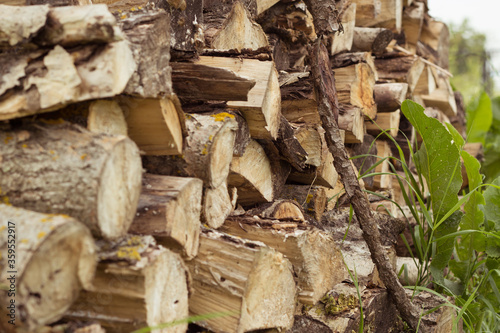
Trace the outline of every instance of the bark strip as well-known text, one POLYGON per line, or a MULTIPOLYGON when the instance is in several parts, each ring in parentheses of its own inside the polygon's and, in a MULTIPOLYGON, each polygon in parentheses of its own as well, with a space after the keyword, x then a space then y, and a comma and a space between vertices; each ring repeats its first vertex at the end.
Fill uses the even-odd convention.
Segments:
MULTIPOLYGON (((417 328, 419 320, 419 311, 407 298, 404 289, 401 285, 396 274, 391 266, 388 256, 381 244, 380 235, 377 225, 377 220, 370 208, 370 203, 361 188, 351 164, 340 135, 339 129, 334 117, 338 103, 336 94, 332 94, 332 89, 335 93, 335 86, 326 48, 319 38, 310 54, 312 69, 312 74, 317 94, 318 108, 328 147, 335 158, 334 163, 335 168, 341 177, 346 192, 353 207, 363 232, 363 236, 370 250, 372 258, 377 267, 381 278, 388 290, 402 317, 413 329, 417 328)), ((422 331, 427 331, 422 326, 422 331)))

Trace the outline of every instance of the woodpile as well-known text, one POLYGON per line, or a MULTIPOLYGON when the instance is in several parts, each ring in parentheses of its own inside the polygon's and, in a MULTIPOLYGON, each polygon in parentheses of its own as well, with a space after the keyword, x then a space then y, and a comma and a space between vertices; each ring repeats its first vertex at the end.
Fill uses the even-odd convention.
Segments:
MULTIPOLYGON (((350 332, 359 326, 359 300, 350 273, 356 271, 367 325, 381 331, 399 330, 402 325, 354 217, 350 216, 341 177, 334 166, 337 156, 330 151, 331 138, 321 108, 325 91, 319 91, 309 51, 318 37, 335 28, 326 38, 325 85, 338 107, 328 121, 338 123, 344 148, 351 156, 365 156, 351 161, 361 178, 367 173, 378 173, 359 181, 362 187, 373 192, 367 198, 381 223, 383 246, 395 271, 397 267, 396 242, 405 225, 388 215, 397 208, 388 198, 404 206, 398 183, 390 174, 395 152, 387 135, 394 137, 411 160, 405 137, 417 143, 419 139, 399 108, 405 99, 413 99, 427 107, 427 114, 464 132, 465 124, 460 98, 451 91, 448 68, 448 27, 430 17, 424 1, 380 0, 339 0, 327 2, 337 16, 331 23, 320 13, 325 1, 231 0, 10 0, 0 8, 0 287, 11 286, 12 274, 16 283, 15 310, 11 312, 9 288, 0 288, 0 332, 34 331, 64 320, 66 327, 83 322, 81 332, 125 332, 151 325, 153 332, 187 332, 187 316, 209 315, 196 324, 214 332, 244 332, 270 330, 293 332, 350 332), (15 252, 10 251, 10 233, 15 233, 15 252), (3 319, 14 313, 16 327, 3 319), (9 260, 12 253, 17 257, 13 267, 9 260)), ((438 332, 445 332, 454 314, 442 309, 424 320, 438 332)), ((419 300, 427 309, 439 303, 432 295, 419 300)))

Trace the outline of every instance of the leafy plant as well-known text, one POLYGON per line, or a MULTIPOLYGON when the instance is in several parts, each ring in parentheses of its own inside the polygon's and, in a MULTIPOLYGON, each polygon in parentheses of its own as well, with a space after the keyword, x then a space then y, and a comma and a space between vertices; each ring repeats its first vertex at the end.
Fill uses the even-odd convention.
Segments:
MULTIPOLYGON (((463 149, 465 141, 452 125, 445 126, 435 119, 425 116, 423 107, 414 102, 408 100, 403 103, 401 110, 414 127, 422 139, 420 147, 413 147, 407 138, 414 170, 410 169, 410 161, 406 161, 402 149, 393 138, 387 135, 396 145, 399 151, 399 156, 396 160, 403 170, 405 177, 399 176, 391 163, 392 175, 396 177, 400 185, 405 202, 417 224, 412 231, 412 239, 415 249, 413 256, 418 266, 418 280, 413 288, 416 292, 426 286, 432 286, 436 291, 453 297, 458 308, 456 324, 462 318, 469 331, 483 331, 496 332, 500 330, 500 291, 500 177, 492 184, 485 185, 480 171, 480 163, 463 149), (461 169, 463 160, 469 182, 469 191, 460 197, 459 192, 462 185, 461 169)), ((482 140, 488 127, 488 122, 480 124, 488 111, 482 110, 488 107, 487 95, 479 103, 475 113, 470 115, 469 121, 476 123, 471 125, 470 130, 476 140, 482 140)), ((374 165, 360 177, 368 177, 381 173, 373 173, 374 165)), ((408 240, 404 240, 411 252, 408 240)))

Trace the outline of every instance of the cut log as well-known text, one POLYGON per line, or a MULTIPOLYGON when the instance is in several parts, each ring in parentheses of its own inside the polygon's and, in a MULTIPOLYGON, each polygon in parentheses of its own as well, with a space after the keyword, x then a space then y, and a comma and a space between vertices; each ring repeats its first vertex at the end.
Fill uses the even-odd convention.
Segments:
POLYGON ((91 102, 89 108, 87 122, 87 129, 92 132, 101 133, 112 135, 123 135, 127 136, 127 123, 122 109, 116 101, 100 100, 91 102))
POLYGON ((270 162, 262 146, 253 139, 247 147, 244 154, 240 157, 234 157, 231 163, 230 173, 228 179, 228 185, 238 189, 238 203, 245 205, 249 205, 262 202, 268 202, 272 201, 274 197, 273 182, 274 178, 270 162))
POLYGON ((195 178, 163 176, 159 175, 145 174, 142 181, 142 190, 135 218, 128 233, 144 235, 152 235, 162 244, 174 249, 178 250, 189 259, 193 258, 198 253, 200 226, 200 220, 203 182, 195 178))
POLYGON ((205 231, 201 233, 200 244, 200 250, 198 256, 187 263, 193 280, 193 291, 189 301, 191 315, 199 315, 218 312, 231 312, 226 316, 199 322, 204 327, 217 332, 245 332, 270 328, 286 329, 292 326, 295 307, 295 283, 293 279, 291 264, 282 254, 260 243, 250 241, 213 231, 205 231))
POLYGON ((375 76, 373 71, 368 64, 363 63, 335 69, 335 84, 338 96, 339 103, 350 104, 361 109, 366 118, 375 118, 377 113, 377 108, 373 96, 373 88, 375 84, 375 76))
POLYGON ((1 196, 4 202, 9 202, 13 205, 44 213, 66 214, 79 220, 89 227, 95 236, 107 238, 115 238, 124 235, 132 222, 136 209, 141 187, 142 168, 138 149, 131 140, 123 136, 109 136, 92 133, 80 127, 66 123, 51 125, 34 123, 15 131, 0 133, 0 138, 4 144, 0 146, 0 156, 3 162, 0 167, 0 180, 1 196))
POLYGON ((204 64, 204 57, 201 57, 200 61, 194 63, 188 62, 171 63, 173 71, 172 76, 173 87, 177 95, 184 100, 220 100, 224 101, 231 100, 238 100, 247 101, 249 92, 255 85, 256 81, 252 78, 240 76, 237 72, 227 67, 231 60, 223 57, 212 57, 210 64, 204 64))
POLYGON ((0 284, 8 288, 0 290, 0 314, 3 318, 0 322, 0 331, 5 332, 15 332, 24 328, 28 331, 36 331, 39 327, 59 320, 72 303, 76 299, 81 288, 90 286, 96 267, 96 256, 94 242, 88 229, 78 221, 66 215, 42 214, 3 204, 0 204, 0 253, 4 254, 0 258, 0 284))
MULTIPOLYGON (((81 292, 79 297, 66 314, 66 318, 71 320, 98 321, 109 332, 129 332, 147 326, 153 326, 186 318, 188 314, 188 295, 187 270, 180 256, 156 244, 151 236, 130 236, 114 243, 101 242, 99 254, 100 260, 96 274, 91 286, 86 290, 81 292)), ((180 333, 186 331, 187 323, 154 331, 180 333)))
MULTIPOLYGON (((387 141, 378 140, 376 141, 377 153, 377 162, 385 158, 385 160, 375 168, 375 173, 387 173, 391 172, 388 158, 392 156, 391 148, 387 141)), ((392 176, 387 174, 379 175, 374 176, 374 189, 388 189, 392 188, 392 176)))
POLYGON ((379 54, 384 52, 391 41, 393 40, 394 34, 391 30, 383 28, 376 28, 356 27, 354 30, 352 51, 374 52, 375 54, 379 54))
POLYGON ((405 48, 414 54, 416 54, 418 41, 419 41, 423 24, 425 9, 425 4, 421 2, 416 2, 411 6, 409 6, 404 9, 403 16, 403 20, 402 25, 405 36, 405 48))
POLYGON ((362 63, 366 64, 371 68, 376 80, 378 80, 378 75, 376 69, 375 63, 374 62, 374 58, 370 52, 352 52, 350 53, 346 53, 338 54, 330 58, 331 64, 332 64, 332 68, 336 68, 345 67, 353 65, 362 63))
POLYGON ((46 5, 15 7, 1 4, 0 9, 1 14, 0 29, 3 33, 0 39, 0 48, 7 48, 32 44, 43 46, 51 46, 55 45, 70 46, 89 43, 108 43, 124 39, 123 35, 114 18, 105 5, 56 7, 50 8, 46 5), (24 20, 18 20, 21 16, 24 20))
POLYGON ((317 108, 317 103, 312 82, 308 72, 304 73, 292 73, 296 75, 286 76, 281 83, 282 107, 282 113, 289 122, 296 123, 306 123, 310 125, 320 125, 321 123, 317 108))
MULTIPOLYGON (((366 130, 370 134, 374 136, 378 136, 383 131, 385 131, 393 137, 397 136, 399 132, 400 114, 400 109, 392 112, 379 113, 374 121, 370 120, 365 121, 366 130)), ((383 134, 382 137, 386 137, 383 134)))
POLYGON ((420 59, 419 57, 403 55, 404 56, 400 56, 385 58, 377 58, 375 61, 379 79, 390 80, 394 80, 397 82, 401 82, 408 83, 409 92, 414 92, 418 81, 424 69, 425 65, 420 59))
POLYGON ((146 155, 176 155, 182 153, 183 145, 183 128, 185 128, 185 121, 183 113, 173 99, 169 98, 153 99, 154 98, 143 99, 121 96, 118 100, 119 106, 124 112, 128 130, 128 135, 146 155))
POLYGON ((206 188, 204 191, 202 210, 202 222, 206 223, 211 228, 216 229, 220 227, 235 208, 237 199, 237 192, 236 188, 232 188, 229 190, 227 185, 227 181, 223 181, 217 188, 206 188))
POLYGON ((274 145, 275 145, 279 152, 281 157, 297 170, 302 170, 305 168, 308 157, 308 153, 303 147, 299 139, 295 137, 293 128, 291 125, 283 115, 281 115, 280 127, 277 140, 273 141, 274 145))
POLYGON ((307 215, 313 218, 318 222, 320 221, 323 214, 326 209, 327 201, 327 188, 322 186, 298 185, 285 185, 285 186, 280 196, 281 198, 293 200, 299 204, 307 215))
POLYGON ((401 31, 402 23, 402 15, 403 7, 402 0, 353 0, 352 2, 357 4, 356 17, 356 26, 365 27, 382 27, 390 29, 398 33, 401 31))
POLYGON ((361 109, 348 104, 341 104, 340 107, 341 109, 339 117, 338 124, 339 128, 345 130, 345 143, 359 143, 363 142, 363 138, 365 133, 365 124, 363 112, 362 113, 361 109))
POLYGON ((294 134, 301 146, 307 154, 307 158, 305 164, 317 167, 321 166, 322 154, 322 141, 321 136, 319 132, 315 126, 307 125, 300 125, 294 130, 294 134))
POLYGON ((266 203, 260 204, 256 207, 252 208, 245 212, 245 215, 249 217, 285 221, 291 221, 300 223, 301 222, 305 222, 305 218, 303 212, 301 208, 297 202, 293 200, 282 199, 278 199, 270 203, 266 203))
MULTIPOLYGON (((236 50, 239 52, 244 49, 256 50, 261 48, 265 48, 269 46, 268 40, 261 26, 252 20, 251 13, 245 7, 243 3, 239 1, 235 1, 231 10, 225 19, 220 17, 220 12, 214 17, 215 12, 205 16, 205 25, 207 26, 205 33, 206 47, 214 49, 225 50, 236 50), (220 25, 221 20, 225 20, 220 25)), ((216 6, 220 10, 220 6, 216 6)))
POLYGON ((408 87, 408 83, 383 83, 381 84, 376 84, 374 87, 374 98, 377 105, 377 112, 390 112, 395 111, 400 108, 401 104, 406 98, 408 87))
POLYGON ((271 220, 237 217, 230 217, 222 227, 223 231, 233 235, 248 239, 262 242, 279 252, 284 254, 290 261, 298 278, 299 301, 305 304, 314 304, 330 289, 345 278, 347 273, 344 268, 341 254, 332 236, 327 233, 313 227, 300 226, 296 223, 276 223, 271 220))
POLYGON ((316 167, 311 165, 309 166, 301 172, 293 169, 288 178, 288 181, 309 185, 318 185, 333 188, 336 184, 338 178, 338 174, 333 166, 333 156, 328 150, 324 136, 324 130, 320 127, 316 129, 319 136, 321 148, 320 152, 321 154, 320 165, 316 167))
POLYGON ((428 95, 433 93, 437 87, 437 84, 433 68, 428 65, 426 65, 418 81, 414 92, 412 93, 415 95, 428 95))
POLYGON ((424 53, 430 56, 430 61, 445 69, 449 68, 449 42, 450 34, 447 25, 444 23, 433 19, 426 15, 424 21, 420 38, 424 50, 428 51, 424 53))
POLYGON ((173 61, 177 60, 190 59, 196 57, 198 52, 204 47, 204 38, 201 24, 203 23, 203 2, 196 0, 167 1, 161 0, 153 1, 157 8, 163 8, 166 12, 171 14, 171 35, 170 39, 171 45, 171 57, 173 61))
POLYGON ((233 149, 237 124, 232 114, 221 112, 223 113, 205 114, 189 114, 186 118, 186 124, 188 135, 184 148, 183 155, 165 156, 143 156, 143 163, 146 170, 151 173, 165 175, 189 177, 194 177, 202 179, 205 187, 216 188, 222 184, 227 178, 233 154, 233 149))
POLYGON ((333 55, 347 51, 350 51, 352 47, 355 30, 356 8, 356 3, 351 3, 345 8, 340 15, 340 19, 342 24, 343 29, 343 33, 336 33, 331 37, 330 46, 330 54, 333 55))
POLYGON ((111 97, 122 92, 136 67, 131 51, 126 41, 121 41, 108 44, 92 44, 68 51, 58 45, 49 51, 36 51, 17 54, 4 54, 0 59, 3 75, 7 80, 0 85, 0 120, 16 118, 37 113, 50 111, 70 103, 92 99, 111 97), (113 71, 113 75, 109 75, 109 71, 113 71))
POLYGON ((438 82, 438 88, 428 95, 422 95, 425 105, 431 107, 435 107, 443 111, 448 117, 452 117, 457 115, 457 107, 454 94, 449 79, 445 79, 441 78, 438 82))
POLYGON ((146 6, 138 8, 119 13, 120 18, 119 25, 124 32, 130 44, 137 65, 137 69, 130 79, 123 93, 144 98, 158 98, 162 96, 168 96, 172 93, 171 68, 169 65, 170 55, 170 43, 171 39, 170 30, 170 16, 169 12, 146 6))

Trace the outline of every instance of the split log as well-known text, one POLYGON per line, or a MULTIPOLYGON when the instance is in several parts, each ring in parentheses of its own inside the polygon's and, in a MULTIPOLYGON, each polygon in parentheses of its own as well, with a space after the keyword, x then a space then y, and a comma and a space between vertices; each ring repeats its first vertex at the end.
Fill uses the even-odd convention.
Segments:
POLYGON ((332 68, 340 68, 363 63, 368 65, 371 69, 374 75, 376 80, 378 80, 378 75, 376 69, 375 63, 374 62, 374 58, 370 52, 352 52, 346 53, 338 54, 330 58, 331 60, 332 68))
POLYGON ((376 28, 356 27, 354 30, 353 42, 352 51, 374 52, 375 54, 379 54, 384 52, 391 41, 393 40, 394 34, 391 30, 383 28, 376 28))
MULTIPOLYGON (((230 12, 224 18, 224 13, 222 13, 224 6, 219 4, 216 6, 209 6, 212 10, 204 17, 206 28, 204 32, 206 43, 206 48, 225 50, 235 50, 239 52, 244 49, 254 50, 269 47, 269 42, 261 26, 252 20, 251 14, 245 7, 243 3, 239 1, 235 1, 230 12)), ((205 10, 208 4, 204 4, 205 10)))
POLYGON ((289 122, 296 123, 306 123, 310 125, 319 125, 321 123, 317 109, 317 103, 313 85, 308 72, 299 72, 283 78, 283 82, 280 82, 282 99, 281 106, 282 113, 289 122))
POLYGON ((20 7, 8 6, 1 4, 0 9, 1 14, 0 29, 3 33, 0 39, 0 48, 9 48, 15 46, 31 46, 28 44, 35 44, 39 46, 48 46, 61 45, 66 47, 89 43, 109 43, 123 39, 123 34, 119 28, 115 19, 105 5, 56 7, 51 8, 47 5, 27 6, 20 7), (18 20, 21 16, 24 20, 18 20))
POLYGON ((220 227, 235 208, 237 199, 237 192, 236 188, 232 188, 229 190, 227 185, 227 181, 223 181, 217 188, 206 188, 204 192, 202 208, 202 222, 206 223, 211 228, 216 229, 220 227))
POLYGON ((96 258, 94 242, 88 229, 78 221, 66 215, 42 214, 3 204, 0 204, 0 250, 3 255, 0 258, 0 283, 8 288, 0 291, 0 314, 3 318, 0 322, 0 331, 5 332, 15 332, 23 328, 31 332, 42 326, 59 320, 77 297, 81 288, 90 286, 96 267, 96 258))
POLYGON ((296 125, 294 132, 294 134, 302 148, 303 148, 307 155, 307 160, 306 158, 305 164, 317 167, 321 166, 322 154, 322 139, 320 134, 318 130, 314 126, 308 125, 296 125))
POLYGON ((399 109, 402 103, 406 98, 408 87, 408 83, 384 83, 380 84, 376 84, 374 87, 374 98, 377 105, 377 112, 391 112, 399 109))
POLYGON ((424 70, 421 75, 417 83, 414 93, 414 95, 428 95, 433 93, 437 87, 437 80, 436 82, 434 71, 432 67, 428 65, 426 65, 424 70))
POLYGON ((87 129, 92 132, 101 133, 112 135, 123 135, 127 136, 127 123, 122 109, 116 101, 98 100, 90 103, 88 110, 87 125, 87 129))
POLYGON ((430 56, 430 61, 445 69, 449 67, 449 62, 448 58, 449 54, 449 42, 450 34, 447 26, 445 23, 432 19, 427 14, 424 18, 420 40, 422 44, 423 51, 428 50, 424 53, 430 56))
POLYGON ((135 61, 137 64, 137 69, 130 79, 123 93, 144 98, 158 98, 162 96, 169 96, 172 92, 171 69, 169 65, 170 57, 170 43, 171 39, 170 28, 170 13, 149 6, 145 6, 138 9, 130 10, 120 13, 120 19, 119 24, 128 39, 135 61))
POLYGON ((118 102, 125 115, 129 136, 146 155, 176 155, 182 153, 185 124, 184 114, 178 105, 175 95, 171 98, 152 99, 154 98, 142 99, 122 96, 118 98, 118 102))
POLYGON ((345 131, 345 143, 359 143, 363 142, 363 138, 365 133, 365 124, 363 112, 358 108, 348 104, 341 104, 340 107, 341 108, 338 123, 339 128, 345 131))
POLYGON ((452 117, 457 115, 457 107, 454 93, 448 78, 443 80, 443 78, 438 81, 438 88, 428 95, 423 95, 421 96, 424 101, 425 105, 431 107, 435 107, 443 111, 448 117, 452 117))
POLYGON ((313 227, 300 226, 296 223, 277 223, 270 220, 264 220, 252 218, 230 217, 222 229, 229 234, 261 242, 281 253, 288 258, 294 267, 294 271, 298 278, 298 286, 299 290, 298 297, 299 301, 305 304, 314 304, 329 290, 345 278, 347 273, 344 268, 341 254, 333 238, 327 233, 313 227))
POLYGON ((247 147, 244 154, 240 157, 234 157, 231 163, 230 171, 228 179, 228 185, 238 189, 238 203, 245 205, 249 205, 261 202, 271 202, 274 198, 274 194, 273 182, 274 178, 270 162, 262 146, 253 139, 247 147))
POLYGON ((145 174, 142 181, 142 192, 140 196, 136 216, 129 230, 130 234, 152 235, 162 244, 173 249, 177 249, 189 259, 193 258, 197 254, 199 242, 201 206, 203 184, 201 180, 194 178, 165 176, 145 174))
POLYGON ((205 231, 201 233, 199 255, 187 263, 193 280, 193 291, 189 301, 191 315, 199 315, 218 312, 230 312, 230 315, 214 319, 209 319, 199 324, 208 329, 220 332, 244 332, 270 328, 286 329, 292 326, 295 306, 295 283, 293 279, 291 264, 282 254, 258 242, 254 242, 234 237, 215 231, 205 231))
POLYGON ((273 61, 261 61, 253 59, 245 59, 225 58, 224 63, 221 63, 221 58, 213 57, 200 57, 200 64, 211 66, 217 65, 218 67, 230 70, 241 76, 249 78, 256 81, 255 85, 248 93, 248 97, 247 101, 241 101, 233 100, 228 102, 226 106, 239 109, 247 121, 253 138, 264 139, 276 139, 278 134, 280 123, 281 96, 279 89, 278 77, 273 61))
POLYGON ((421 2, 416 2, 411 6, 409 6, 404 9, 403 16, 403 20, 402 25, 405 36, 405 48, 414 54, 416 54, 418 41, 419 41, 423 24, 425 9, 425 4, 421 2))
POLYGON ((343 10, 340 15, 340 20, 342 24, 343 29, 342 33, 337 32, 330 37, 330 45, 329 50, 331 55, 333 55, 347 51, 350 51, 353 45, 353 40, 355 32, 356 7, 356 3, 351 3, 345 8, 343 10))
POLYGON ((14 54, 4 54, 0 59, 3 75, 7 80, 0 85, 0 120, 10 119, 38 113, 51 111, 70 103, 92 99, 96 99, 115 96, 123 91, 136 66, 132 53, 126 41, 121 41, 108 44, 91 44, 67 51, 59 45, 50 50, 37 51, 14 54), (113 75, 108 75, 111 68, 113 75))
POLYGON ((332 189, 326 188, 326 194, 327 200, 326 211, 330 211, 336 208, 338 203, 341 196, 345 194, 345 190, 343 185, 340 179, 338 179, 336 186, 332 189))
POLYGON ((299 139, 295 137, 293 128, 291 125, 283 115, 281 115, 280 126, 277 140, 272 141, 278 150, 282 159, 290 163, 294 168, 298 170, 302 170, 305 168, 308 157, 308 153, 303 147, 299 139))
POLYGON ((375 61, 379 79, 390 80, 394 80, 398 82, 408 83, 409 92, 414 92, 418 81, 424 69, 425 65, 420 59, 419 57, 405 55, 403 56, 398 56, 386 58, 377 58, 375 61))
POLYGON ((285 185, 285 186, 280 196, 281 198, 293 200, 299 204, 307 215, 313 218, 318 222, 320 222, 327 205, 327 188, 322 186, 298 185, 285 185))
POLYGON ((310 165, 302 171, 292 170, 288 178, 288 181, 309 185, 317 185, 332 188, 335 186, 338 178, 338 174, 333 166, 333 155, 328 150, 324 136, 324 130, 320 127, 316 129, 320 140, 320 163, 318 167, 310 165))
POLYGON ((398 33, 401 31, 402 23, 402 13, 403 9, 402 0, 354 0, 353 2, 357 4, 356 17, 356 25, 362 27, 382 27, 390 29, 398 33))
MULTIPOLYGON (((130 236, 113 243, 99 242, 99 254, 100 260, 94 280, 89 288, 81 292, 79 297, 66 314, 66 319, 87 321, 96 320, 109 332, 129 332, 147 326, 153 326, 186 318, 188 314, 188 295, 187 270, 180 256, 156 244, 151 236, 130 236)), ((187 323, 156 331, 160 332, 182 333, 186 331, 187 323)))
POLYGON ((203 19, 203 2, 196 0, 168 1, 170 0, 155 0, 153 2, 157 8, 165 9, 166 12, 171 14, 170 26, 171 32, 170 36, 171 48, 171 57, 173 61, 180 60, 191 59, 197 56, 197 53, 204 47, 204 40, 202 27, 203 19))
POLYGON ((173 87, 177 95, 184 100, 220 100, 224 101, 231 100, 238 100, 247 101, 249 92, 255 85, 256 81, 252 78, 240 76, 235 70, 228 68, 228 64, 232 63, 231 59, 220 57, 213 57, 208 65, 205 61, 206 57, 200 57, 199 62, 187 62, 171 63, 173 71, 172 76, 173 87))
MULTIPOLYGON (((391 172, 389 161, 387 158, 392 157, 391 149, 389 143, 386 141, 378 140, 376 141, 377 153, 377 162, 385 158, 385 160, 375 168, 375 173, 387 173, 391 172)), ((388 189, 392 188, 392 176, 387 174, 379 175, 374 176, 374 188, 379 189, 388 189)))
POLYGON ((234 115, 222 112, 223 113, 205 114, 189 114, 186 118, 186 124, 188 135, 184 148, 183 155, 163 156, 143 156, 143 163, 146 170, 151 173, 165 175, 189 177, 194 177, 202 179, 205 187, 216 188, 222 184, 227 178, 233 154, 233 149, 237 124, 234 119, 234 115))
POLYGON ((95 236, 107 238, 115 238, 124 235, 132 222, 136 209, 141 187, 142 168, 138 149, 131 140, 123 136, 109 136, 92 133, 80 127, 66 123, 51 125, 34 123, 15 131, 0 132, 0 138, 4 143, 0 148, 0 155, 3 161, 0 167, 0 185, 3 201, 24 208, 45 213, 66 214, 79 220, 89 227, 95 236))
MULTIPOLYGON (((397 136, 399 132, 400 114, 400 109, 392 112, 378 113, 375 120, 369 120, 365 121, 366 130, 370 134, 374 136, 378 136, 383 131, 385 131, 393 137, 397 136)), ((383 134, 382 137, 386 137, 383 134)))
POLYGON ((282 199, 278 199, 271 203, 267 203, 261 204, 256 207, 249 210, 245 212, 245 215, 248 216, 266 219, 300 222, 305 222, 305 218, 302 209, 296 201, 292 200, 282 199))
POLYGON ((366 118, 375 118, 377 113, 377 108, 373 96, 373 88, 375 84, 375 75, 370 66, 364 63, 360 63, 358 64, 335 69, 335 82, 339 103, 350 104, 361 109, 366 118))

